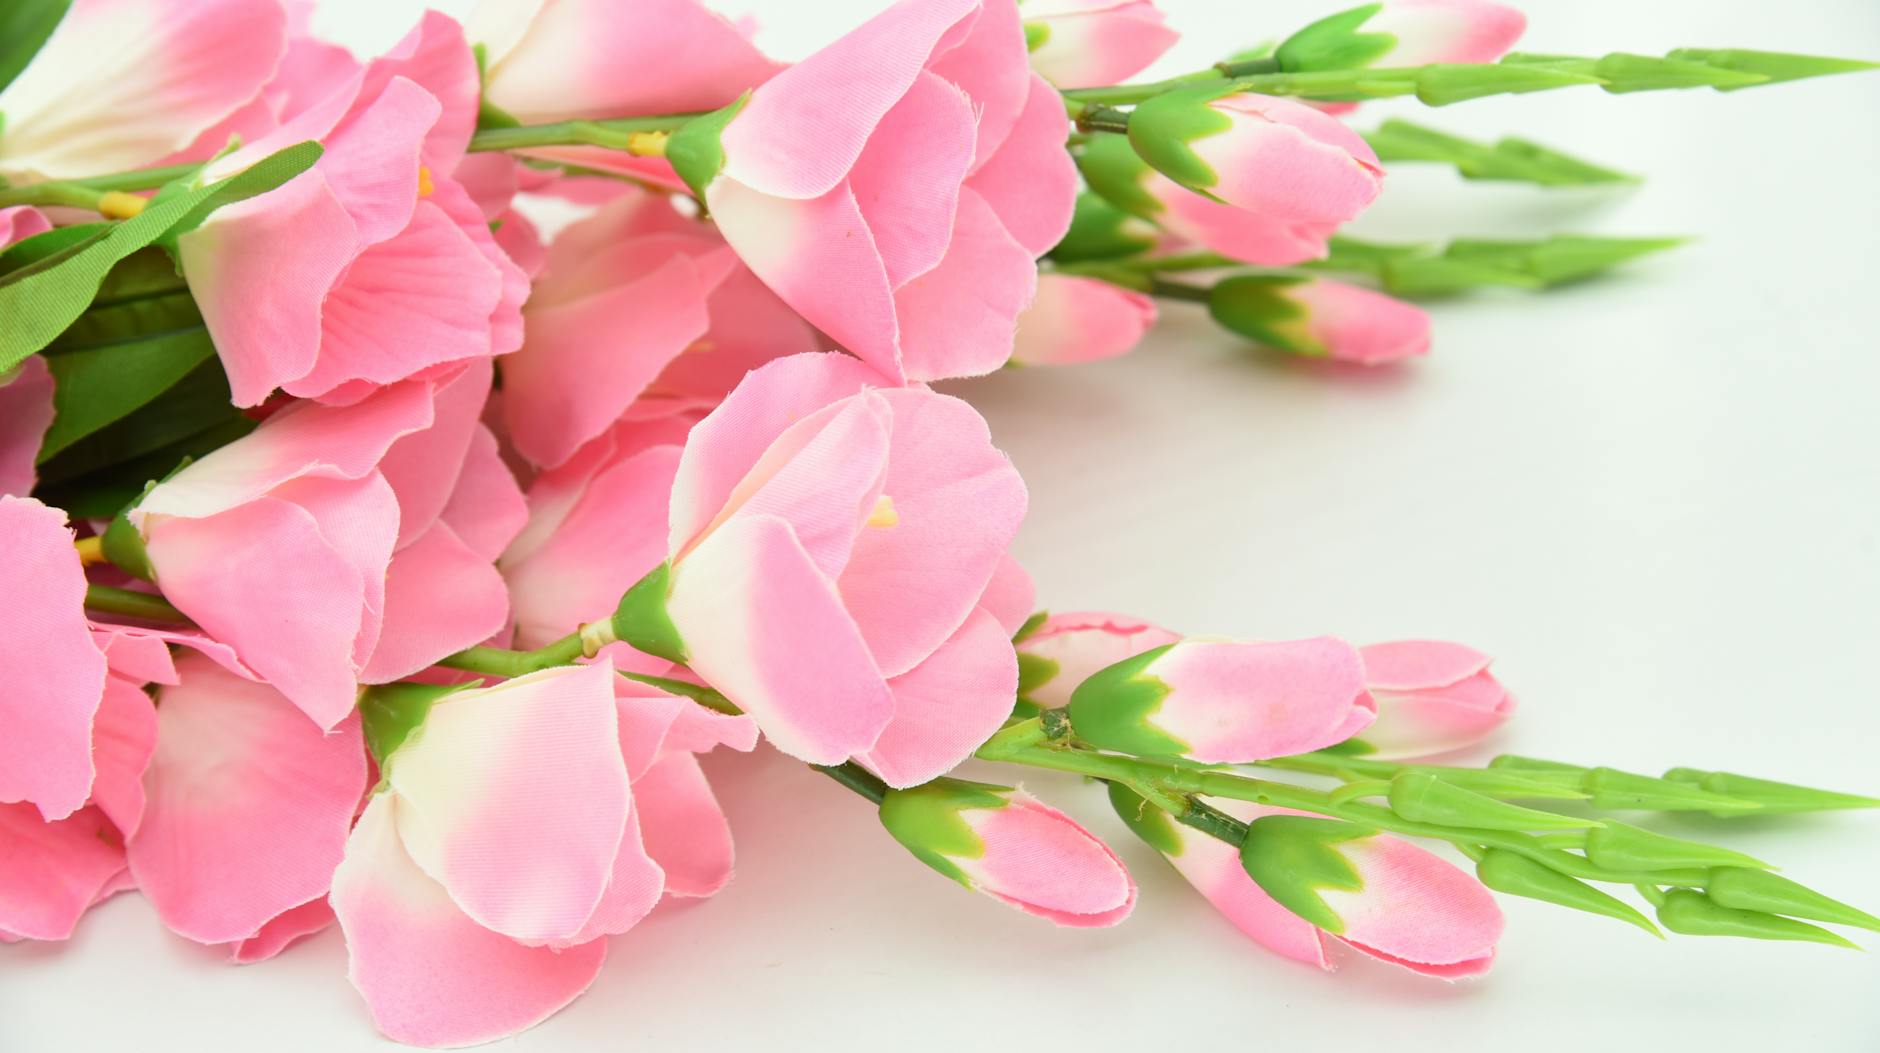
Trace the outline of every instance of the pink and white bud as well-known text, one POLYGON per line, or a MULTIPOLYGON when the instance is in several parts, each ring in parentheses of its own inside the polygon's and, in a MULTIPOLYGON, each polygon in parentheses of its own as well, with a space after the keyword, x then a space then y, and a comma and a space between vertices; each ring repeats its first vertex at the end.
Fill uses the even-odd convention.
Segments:
POLYGON ((1027 0, 1020 9, 1031 46, 1031 67, 1058 88, 1064 90, 1115 85, 1142 71, 1173 45, 1180 35, 1166 25, 1164 15, 1151 0, 1027 0))
POLYGON ((1489 63, 1500 59, 1516 42, 1526 28, 1526 17, 1521 11, 1508 5, 1480 0, 1387 0, 1380 11, 1362 24, 1361 32, 1387 34, 1395 38, 1395 44, 1371 66, 1407 67, 1438 63, 1489 63))
POLYGON ((1022 365, 1068 365, 1117 357, 1133 350, 1154 323, 1158 314, 1153 298, 1099 279, 1045 272, 1039 276, 1037 294, 1030 306, 1020 315, 1011 363, 1022 365))
POLYGON ((1490 657, 1460 644, 1437 641, 1399 641, 1372 645, 1359 649, 1365 666, 1365 680, 1378 705, 1378 720, 1363 733, 1364 742, 1376 749, 1370 756, 1387 759, 1428 755, 1457 749, 1482 740, 1502 725, 1514 712, 1516 700, 1489 672, 1490 657))
POLYGON ((1129 616, 1104 612, 1069 612, 1048 615, 1045 621, 1016 645, 1021 658, 1021 675, 1024 697, 1042 708, 1058 708, 1068 704, 1074 688, 1101 669, 1179 640, 1181 635, 1129 616))
POLYGON ((1288 276, 1242 275, 1224 279, 1216 285, 1209 299, 1209 312, 1225 327, 1267 345, 1292 354, 1369 366, 1386 365, 1428 353, 1431 339, 1431 317, 1420 308, 1372 289, 1320 278, 1296 278, 1288 276))

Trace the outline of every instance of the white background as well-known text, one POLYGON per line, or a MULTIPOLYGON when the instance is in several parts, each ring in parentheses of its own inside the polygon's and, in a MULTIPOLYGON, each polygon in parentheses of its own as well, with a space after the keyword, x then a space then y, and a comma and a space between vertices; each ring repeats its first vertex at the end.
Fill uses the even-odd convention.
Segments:
MULTIPOLYGON (((1031 485, 1033 511, 1017 547, 1050 607, 1126 610, 1187 631, 1275 638, 1334 632, 1361 642, 1407 636, 1455 638, 1488 650, 1525 705, 1499 745, 1527 753, 1655 771, 1681 763, 1880 793, 1876 640, 1880 640, 1880 452, 1875 173, 1880 171, 1880 74, 1718 95, 1698 92, 1609 97, 1590 89, 1476 102, 1424 115, 1431 124, 1488 137, 1514 131, 1651 178, 1620 192, 1548 191, 1461 182, 1444 172, 1401 168, 1357 232, 1378 237, 1584 232, 1702 235, 1695 244, 1607 279, 1542 296, 1495 293, 1436 305, 1436 354, 1408 369, 1352 373, 1255 355, 1180 307, 1133 357, 1088 368, 1015 372, 955 386, 981 407, 1031 485)), ((963 1049, 1556 1048, 1863 1051, 1880 1048, 1880 959, 1826 947, 1683 938, 1660 944, 1617 922, 1512 900, 1499 965, 1485 980, 1450 986, 1357 959, 1324 976, 1249 945, 1108 815, 1099 795, 1068 780, 1031 780, 1115 841, 1143 887, 1136 916, 1113 931, 1061 931, 959 891, 904 855, 847 792, 771 754, 710 764, 739 837, 740 879, 714 901, 661 913, 613 944, 609 967, 584 999, 508 1046, 528 1050, 963 1049)), ((68 945, 0 948, 0 1050, 382 1049, 345 978, 343 941, 331 931, 267 964, 236 969, 161 930, 143 901, 124 895, 93 913, 68 945)), ((1880 7, 1867 0, 1751 4, 1681 0, 1531 0, 1530 48, 1571 53, 1738 45, 1880 58, 1880 7)), ((1880 816, 1856 814, 1788 822, 1692 822, 1667 829, 1723 837, 1830 893, 1880 907, 1880 816)), ((1334 9, 1330 3, 1162 0, 1188 39, 1159 70, 1191 68, 1334 9)), ((880 5, 779 0, 755 8, 772 52, 798 58, 880 5)), ((324 0, 316 25, 363 50, 385 46, 413 21, 418 0, 324 0)))

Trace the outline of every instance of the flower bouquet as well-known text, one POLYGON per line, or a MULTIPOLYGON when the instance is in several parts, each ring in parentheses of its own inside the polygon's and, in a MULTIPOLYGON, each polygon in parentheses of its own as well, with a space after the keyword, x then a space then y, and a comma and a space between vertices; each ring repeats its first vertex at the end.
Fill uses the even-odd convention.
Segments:
POLYGON ((1444 641, 1240 640, 1184 635, 1120 613, 1046 611, 1009 548, 1027 510, 1027 489, 975 408, 930 384, 1012 368, 1061 368, 1129 352, 1168 300, 1200 303, 1220 327, 1281 354, 1386 368, 1429 351, 1430 318, 1411 301, 1487 286, 1542 291, 1677 243, 1574 235, 1411 246, 1341 235, 1397 165, 1448 165, 1466 177, 1555 187, 1625 183, 1631 176, 1520 138, 1477 142, 1410 120, 1366 121, 1366 100, 1410 95, 1433 107, 1535 91, 1733 90, 1869 68, 1866 62, 1727 48, 1586 57, 1512 51, 1524 18, 1485 0, 1389 0, 1343 11, 1183 77, 1130 84, 1176 37, 1150 0, 901 0, 798 64, 778 64, 697 0, 486 0, 464 24, 433 12, 387 52, 364 60, 311 34, 305 6, 281 0, 12 0, 0 21, 0 611, 0 940, 63 941, 100 900, 136 889, 172 933, 252 963, 336 924, 369 1021, 390 1038, 431 1047, 476 1044, 528 1029, 588 989, 615 936, 670 900, 709 897, 731 878, 733 839, 698 756, 768 745, 851 791, 915 861, 970 890, 1062 927, 1113 926, 1131 914, 1138 889, 1116 851, 1019 781, 1030 771, 1082 775, 1132 832, 1258 945, 1321 969, 1348 951, 1451 981, 1488 970, 1503 926, 1495 892, 1669 934, 1838 943, 1880 921, 1737 850, 1656 830, 1651 813, 1770 817, 1880 805, 1877 799, 1730 772, 1676 766, 1655 773, 1507 754, 1475 766, 1440 757, 1489 737, 1515 708, 1484 653, 1444 641))

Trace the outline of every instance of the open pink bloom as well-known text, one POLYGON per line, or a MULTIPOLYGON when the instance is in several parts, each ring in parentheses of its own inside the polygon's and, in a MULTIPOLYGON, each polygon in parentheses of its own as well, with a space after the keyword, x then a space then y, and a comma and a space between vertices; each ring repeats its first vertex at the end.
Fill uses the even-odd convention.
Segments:
POLYGON ((818 349, 814 331, 758 281, 710 226, 679 214, 666 197, 633 189, 558 235, 526 307, 523 348, 502 360, 504 418, 515 449, 532 462, 555 467, 612 426, 635 402, 643 399, 679 408, 715 405, 749 370, 773 358, 818 349))
POLYGON ((309 722, 292 702, 268 686, 233 674, 205 656, 185 653, 175 660, 175 684, 160 689, 155 754, 144 780, 149 799, 140 825, 128 838, 128 859, 135 879, 169 929, 198 942, 218 944, 249 940, 284 914, 324 898, 368 777, 358 717, 348 716, 329 733, 309 722))
POLYGON ((486 99, 522 123, 704 111, 724 105, 782 68, 762 55, 732 23, 693 0, 483 0, 466 23, 467 37, 486 48, 486 99))
POLYGON ((427 1045, 465 1045, 501 1037, 537 1023, 579 995, 594 980, 607 950, 604 936, 630 928, 656 904, 666 883, 663 859, 697 880, 701 858, 715 855, 715 831, 706 823, 695 840, 683 828, 711 802, 702 782, 688 783, 690 751, 726 742, 749 749, 755 730, 736 718, 689 718, 690 701, 616 699, 614 666, 604 659, 591 665, 562 667, 438 699, 420 726, 384 759, 384 784, 357 822, 334 880, 331 901, 348 941, 351 976, 382 1032, 397 1040, 427 1045), (658 806, 642 805, 635 780, 658 806))
POLYGON ((1037 41, 1031 48, 1031 67, 1061 90, 1116 85, 1142 71, 1173 45, 1180 35, 1165 25, 1163 13, 1149 0, 1029 0, 1020 8, 1027 29, 1037 41))
POLYGON ((1526 28, 1526 16, 1514 7, 1485 0, 1386 0, 1379 11, 1361 24, 1357 31, 1366 34, 1386 34, 1395 39, 1390 49, 1366 65, 1374 67, 1406 67, 1437 63, 1488 63, 1496 61, 1512 47, 1526 28))
POLYGON ((1515 698, 1489 673, 1490 658, 1466 646, 1447 642, 1414 640, 1375 644, 1359 649, 1365 668, 1365 680, 1378 705, 1378 720, 1363 733, 1364 742, 1376 749, 1370 756, 1387 759, 1442 753, 1478 742, 1503 724, 1515 710, 1515 698))
POLYGON ((1039 276, 1036 296, 1019 320, 1011 362, 1024 365, 1062 365, 1094 361, 1121 356, 1134 348, 1157 319, 1156 304, 1151 297, 1098 279, 1045 272, 1039 276))
POLYGON ((286 45, 287 17, 277 0, 75 0, 51 36, 20 75, 0 91, 0 114, 4 114, 5 136, 0 141, 0 175, 19 182, 96 176, 152 164, 179 150, 255 98, 275 71, 286 45))
POLYGON ((1006 0, 903 0, 833 44, 760 86, 722 132, 722 167, 683 173, 699 188, 725 238, 758 276, 810 322, 891 379, 926 380, 991 372, 1009 358, 1016 320, 1033 294, 1036 258, 1057 242, 1068 226, 1077 183, 1064 146, 1069 126, 1056 89, 1029 71, 1016 6, 1006 0))
POLYGON ((1099 670, 1181 639, 1179 634, 1124 615, 1102 612, 1054 613, 1016 645, 1020 654, 1026 658, 1025 697, 1042 708, 1059 708, 1069 703, 1073 689, 1099 670))
POLYGON ((397 47, 264 137, 210 166, 214 178, 231 174, 294 142, 318 138, 327 150, 316 166, 275 190, 224 208, 178 241, 182 264, 240 405, 257 405, 276 387, 296 396, 351 402, 373 387, 515 349, 521 338, 520 304, 527 293, 527 277, 500 250, 482 213, 452 176, 476 123, 476 64, 454 21, 432 13, 397 47))
MULTIPOLYGON (((1369 956, 1422 974, 1450 980, 1483 973, 1491 966, 1504 920, 1490 892, 1471 875, 1415 845, 1384 834, 1338 843, 1332 847, 1355 871, 1361 887, 1313 889, 1338 925, 1336 932, 1319 927, 1282 906, 1250 877, 1234 847, 1202 832, 1177 824, 1129 792, 1112 788, 1112 801, 1126 822, 1166 856, 1178 871, 1242 932, 1276 954, 1329 970, 1335 967, 1328 951, 1341 942, 1369 956)), ((1246 822, 1262 817, 1304 814, 1228 800, 1208 802, 1246 822)))
POLYGON ((677 471, 670 512, 670 591, 665 605, 691 669, 753 716, 779 749, 818 764, 858 758, 894 786, 922 783, 955 765, 992 732, 1010 711, 1017 675, 1007 619, 1024 615, 1002 600, 1002 615, 986 610, 983 598, 1012 591, 996 581, 1026 504, 1024 486, 1006 458, 992 446, 983 420, 964 402, 920 388, 880 388, 885 380, 854 358, 810 353, 772 362, 749 375, 721 406, 692 430, 677 471))
POLYGON ((1322 637, 1286 642, 1181 641, 1151 650, 1100 671, 1073 690, 1068 715, 1080 736, 1097 745, 1152 756, 1177 756, 1206 763, 1244 763, 1315 750, 1342 742, 1371 725, 1378 707, 1365 688, 1363 667, 1356 650, 1340 639, 1322 637))
POLYGON ((881 805, 881 820, 890 833, 927 865, 968 887, 1023 911, 1069 927, 1107 927, 1119 923, 1133 911, 1138 889, 1121 861, 1104 842, 1070 818, 1021 790, 943 779, 909 790, 890 791, 881 805))

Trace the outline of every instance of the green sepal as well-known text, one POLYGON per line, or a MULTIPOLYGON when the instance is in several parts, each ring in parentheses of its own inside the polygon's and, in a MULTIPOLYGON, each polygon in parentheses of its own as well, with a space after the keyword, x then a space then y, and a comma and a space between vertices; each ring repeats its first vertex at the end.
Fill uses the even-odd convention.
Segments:
POLYGON ((1489 848, 1477 864, 1477 877, 1490 889, 1507 894, 1538 900, 1623 921, 1661 938, 1662 934, 1641 912, 1620 900, 1582 881, 1561 873, 1525 856, 1503 849, 1489 848))
POLYGON ((367 686, 361 691, 358 704, 367 748, 383 774, 391 757, 423 723, 435 703, 445 696, 477 685, 438 685, 403 682, 367 686))
POLYGON ((1108 796, 1113 808, 1124 823, 1136 836, 1165 856, 1173 858, 1182 854, 1184 847, 1183 838, 1174 820, 1168 813, 1152 804, 1122 783, 1108 782, 1108 796))
POLYGON ((1065 235, 1048 253, 1050 260, 1065 264, 1122 259, 1144 254, 1156 246, 1157 232, 1153 225, 1139 217, 1124 211, 1093 191, 1079 193, 1070 226, 1065 235))
POLYGON ((1144 186, 1144 179, 1153 170, 1137 153, 1127 137, 1113 134, 1094 135, 1078 152, 1075 159, 1081 174, 1091 190, 1105 202, 1127 214, 1153 221, 1164 207, 1144 186))
POLYGON ((1325 17, 1306 26, 1284 40, 1273 53, 1281 70, 1288 72, 1355 69, 1369 67, 1395 49, 1399 38, 1387 33, 1364 33, 1359 29, 1383 8, 1383 3, 1371 3, 1325 17))
MULTIPOLYGON (((72 0, 7 0, 0 8, 0 90, 6 88, 30 63, 63 18, 72 0)), ((4 125, 0 123, 0 132, 4 132, 4 125)))
POLYGON ((1048 41, 1051 29, 1047 23, 1039 22, 1025 22, 1022 27, 1028 54, 1035 52, 1048 41))
POLYGON ((984 843, 960 814, 963 809, 995 809, 1007 807, 1011 788, 943 777, 909 789, 889 789, 879 806, 879 819, 890 834, 922 862, 951 879, 970 887, 970 883, 953 859, 978 858, 984 854, 984 843))
MULTIPOLYGON (((1760 805, 1759 814, 1791 813, 1880 807, 1880 798, 1829 791, 1724 772, 1715 772, 1686 768, 1674 768, 1665 773, 1664 778, 1697 786, 1704 790, 1760 805)), ((1739 815, 1742 811, 1725 811, 1722 815, 1739 815)))
POLYGON ((1047 611, 1040 610, 1031 614, 1013 634, 1012 641, 1014 645, 1020 644, 1033 635, 1041 628, 1048 619, 1049 615, 1047 611))
POLYGON ((724 129, 749 101, 751 94, 747 91, 731 104, 688 121, 672 132, 665 146, 664 156, 699 201, 704 201, 707 188, 723 168, 725 160, 721 139, 724 129))
POLYGON ((1587 831, 1584 853, 1589 860, 1601 868, 1618 871, 1653 871, 1716 866, 1768 869, 1769 865, 1744 854, 1720 847, 1673 837, 1615 821, 1608 821, 1603 826, 1587 831))
POLYGON ((1659 922, 1667 929, 1683 935, 1714 935, 1759 939, 1815 942, 1858 949, 1858 945, 1826 929, 1779 915, 1722 906, 1701 892, 1684 888, 1668 890, 1656 911, 1659 922))
POLYGON ((1383 162, 1430 162, 1452 165, 1461 176, 1470 180, 1524 182, 1553 187, 1638 182, 1638 177, 1586 162, 1521 138, 1505 137, 1489 145, 1392 118, 1364 137, 1383 162))
POLYGON ((1880 932, 1880 918, 1845 903, 1833 899, 1791 880, 1763 870, 1734 867, 1716 867, 1711 870, 1705 889, 1711 900, 1721 906, 1741 910, 1752 910, 1856 927, 1880 932))
POLYGON ((140 532, 130 521, 127 513, 120 513, 111 520, 101 538, 101 548, 106 559, 113 565, 134 577, 147 582, 155 582, 155 570, 149 558, 140 532))
POLYGON ((688 681, 621 670, 617 670, 617 674, 625 679, 651 686, 672 695, 687 698, 709 709, 730 715, 739 715, 742 711, 723 694, 715 689, 688 681))
MULTIPOLYGON (((1668 52, 1666 57, 1673 60, 1703 63, 1713 67, 1758 75, 1763 79, 1759 83, 1775 83, 1826 75, 1880 69, 1880 64, 1866 61, 1744 49, 1679 48, 1668 52)), ((1719 90, 1736 90, 1735 87, 1723 86, 1719 90)))
POLYGON ((1210 315, 1223 328, 1254 341, 1292 354, 1309 357, 1325 357, 1329 350, 1311 335, 1309 311, 1303 304, 1285 294, 1286 289, 1311 279, 1282 275, 1241 274, 1221 279, 1210 289, 1207 304, 1210 315))
POLYGON ((1344 930, 1344 922, 1324 901, 1318 891, 1324 889, 1357 892, 1365 886, 1353 864, 1333 846, 1375 835, 1374 830, 1342 820, 1288 815, 1263 816, 1250 824, 1239 853, 1244 871, 1274 900, 1299 917, 1328 932, 1338 934, 1344 930))
POLYGON ((1054 679, 1061 667, 1059 663, 1043 656, 1020 651, 1017 655, 1018 673, 1017 695, 1024 696, 1054 679))
POLYGON ((1759 811, 1761 807, 1754 801, 1715 793, 1687 783, 1635 774, 1607 767, 1587 770, 1581 786, 1589 793, 1592 806, 1604 810, 1701 811, 1742 813, 1759 811))
MULTIPOLYGON (((44 467, 34 494, 46 502, 65 509, 74 517, 111 518, 133 503, 145 490, 148 483, 253 431, 257 422, 239 414, 235 414, 133 458, 103 465, 82 473, 62 473, 56 481, 46 471, 68 460, 64 455, 44 467)), ((135 423, 139 414, 127 419, 126 423, 135 423)))
POLYGON ((647 574, 624 594, 612 619, 613 635, 639 651, 682 664, 689 660, 687 648, 666 607, 670 593, 672 568, 670 562, 664 562, 647 574))
POLYGON ((1408 820, 1457 827, 1512 831, 1581 829, 1600 826, 1599 821, 1568 816, 1514 805, 1451 783, 1426 772, 1403 772, 1391 779, 1388 800, 1392 812, 1408 820))
POLYGON ((1074 735, 1097 748, 1148 757, 1180 757, 1188 753, 1188 745, 1149 724, 1149 719, 1170 691, 1167 686, 1144 670, 1175 645, 1169 643, 1104 668, 1088 677, 1074 689, 1066 708, 1074 735))
POLYGON ((318 143, 308 142, 285 148, 244 171, 215 184, 160 197, 136 217, 112 225, 99 236, 0 278, 0 315, 9 321, 0 331, 0 373, 49 344, 87 309, 110 271, 123 259, 181 227, 199 221, 215 208, 271 190, 313 165, 324 151, 318 143))
POLYGON ((1129 113, 1127 140, 1144 162, 1186 188, 1212 198, 1211 188, 1219 182, 1219 174, 1191 148, 1192 142, 1229 131, 1233 126, 1233 118, 1211 106, 1212 101, 1240 90, 1230 83, 1165 92, 1142 102, 1129 113))

